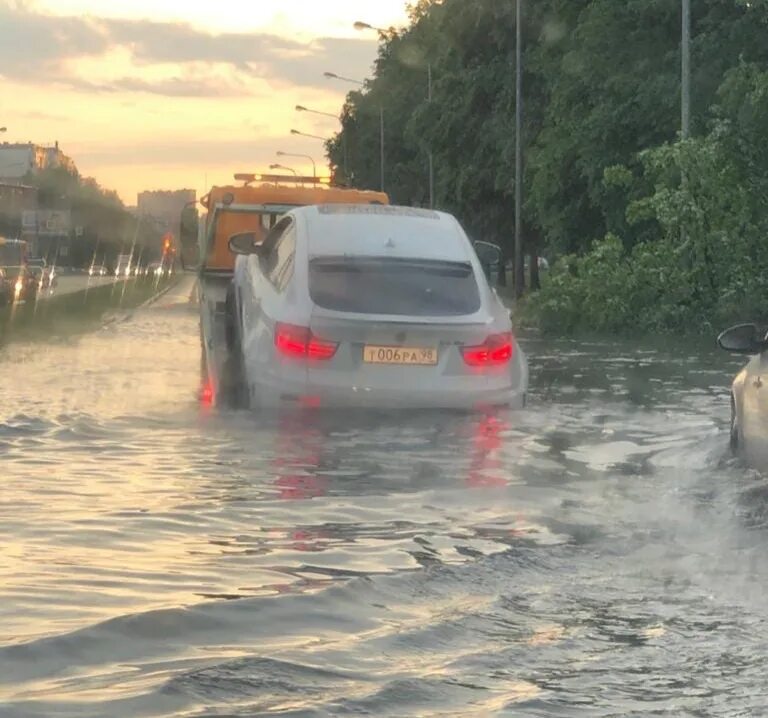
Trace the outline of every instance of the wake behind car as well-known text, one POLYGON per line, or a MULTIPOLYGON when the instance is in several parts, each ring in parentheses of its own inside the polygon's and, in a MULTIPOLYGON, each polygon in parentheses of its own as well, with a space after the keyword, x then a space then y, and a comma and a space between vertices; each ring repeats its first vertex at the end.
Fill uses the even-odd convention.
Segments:
POLYGON ((250 406, 275 406, 287 403, 314 406, 358 406, 376 408, 476 408, 497 405, 524 407, 528 381, 527 360, 513 334, 509 312, 489 284, 476 251, 455 218, 442 212, 384 205, 335 205, 301 207, 288 212, 262 240, 256 232, 233 235, 229 247, 239 255, 227 304, 231 325, 228 337, 231 352, 240 358, 241 377, 250 406))

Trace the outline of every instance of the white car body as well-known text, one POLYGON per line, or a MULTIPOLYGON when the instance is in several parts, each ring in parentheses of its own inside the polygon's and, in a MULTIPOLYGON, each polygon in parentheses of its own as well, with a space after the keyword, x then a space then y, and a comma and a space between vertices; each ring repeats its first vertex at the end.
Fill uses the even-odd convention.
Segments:
POLYGON ((453 215, 433 211, 382 205, 323 205, 292 209, 263 241, 261 252, 237 257, 230 302, 235 337, 233 349, 241 356, 242 381, 252 407, 282 405, 440 408, 478 408, 501 405, 523 408, 529 383, 527 360, 512 333, 510 314, 489 284, 470 241, 453 215), (393 363, 407 360, 423 362, 418 364, 393 363))
POLYGON ((740 355, 746 355, 750 357, 732 381, 730 402, 731 408, 730 444, 733 451, 743 457, 749 465, 762 471, 768 469, 768 339, 764 329, 752 324, 738 324, 719 334, 718 343, 722 349, 740 355))

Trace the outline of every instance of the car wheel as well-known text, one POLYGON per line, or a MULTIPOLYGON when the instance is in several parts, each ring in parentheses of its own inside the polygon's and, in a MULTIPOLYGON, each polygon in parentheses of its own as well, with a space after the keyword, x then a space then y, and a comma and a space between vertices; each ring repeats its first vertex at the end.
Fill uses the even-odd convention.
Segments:
POLYGON ((226 376, 221 378, 225 380, 228 389, 227 394, 231 407, 242 408, 249 405, 244 374, 240 324, 234 292, 234 287, 230 286, 227 292, 225 304, 225 338, 227 346, 227 359, 223 369, 226 376))
POLYGON ((202 325, 201 321, 199 325, 200 347, 200 363, 201 383, 204 384, 208 381, 208 370, 206 353, 202 325))
POLYGON ((234 294, 234 289, 231 285, 227 291, 225 302, 225 338, 227 350, 231 353, 234 353, 238 341, 236 325, 236 304, 234 294))
POLYGON ((740 444, 739 437, 739 428, 735 401, 732 395, 731 397, 731 408, 730 431, 729 442, 731 451, 735 453, 738 449, 740 444))

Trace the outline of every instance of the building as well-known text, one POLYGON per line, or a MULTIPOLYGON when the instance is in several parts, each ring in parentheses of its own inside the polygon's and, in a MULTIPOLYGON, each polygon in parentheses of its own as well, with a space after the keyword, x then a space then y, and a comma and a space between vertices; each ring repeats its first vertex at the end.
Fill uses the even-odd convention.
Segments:
POLYGON ((46 257, 51 262, 67 264, 71 246, 72 219, 70 210, 37 209, 22 211, 22 238, 28 242, 33 255, 46 257))
POLYGON ((71 172, 76 172, 75 162, 61 151, 57 141, 52 145, 40 145, 32 143, 5 143, 0 144, 0 181, 8 182, 21 179, 30 173, 36 173, 46 169, 62 167, 71 172))
POLYGON ((0 214, 15 215, 20 215, 23 211, 36 209, 37 205, 37 188, 30 186, 21 184, 0 182, 0 214))

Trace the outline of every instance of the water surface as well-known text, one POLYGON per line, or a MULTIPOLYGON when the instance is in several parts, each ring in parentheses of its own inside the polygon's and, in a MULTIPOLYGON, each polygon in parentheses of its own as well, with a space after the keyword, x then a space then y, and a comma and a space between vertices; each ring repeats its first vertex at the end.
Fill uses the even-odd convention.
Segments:
POLYGON ((0 716, 43 716, 590 716, 659 715, 742 716, 766 714, 766 483, 727 455, 727 384, 737 364, 706 346, 651 346, 638 342, 574 342, 522 339, 531 359, 533 392, 530 410, 482 415, 423 413, 377 415, 351 413, 262 415, 209 409, 197 401, 200 364, 197 318, 188 279, 153 305, 115 315, 96 330, 70 339, 11 343, 0 352, 0 460, 0 716))

